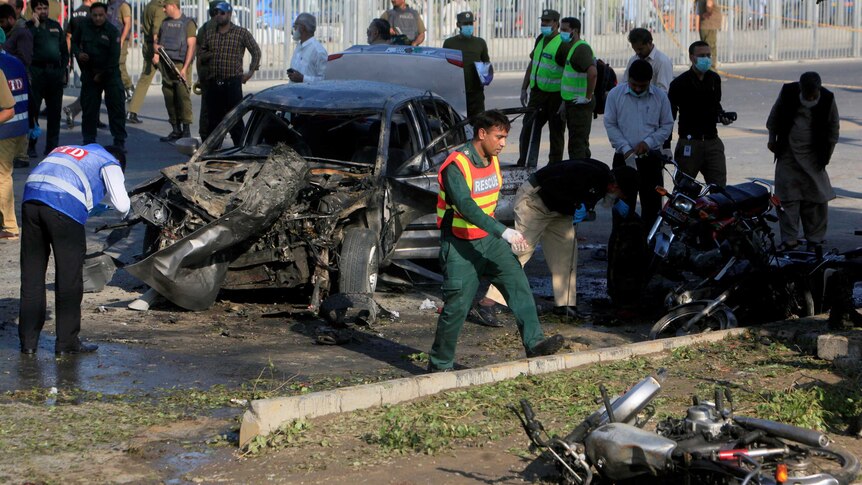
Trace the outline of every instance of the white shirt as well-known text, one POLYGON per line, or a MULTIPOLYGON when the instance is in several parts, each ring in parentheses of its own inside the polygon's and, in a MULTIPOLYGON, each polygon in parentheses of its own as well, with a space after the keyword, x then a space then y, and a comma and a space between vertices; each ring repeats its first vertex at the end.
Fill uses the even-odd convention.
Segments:
MULTIPOLYGON (((661 88, 666 92, 668 91, 670 84, 673 79, 673 64, 670 58, 659 50, 654 46, 649 55, 644 59, 650 64, 653 69, 653 75, 651 80, 651 84, 661 88)), ((639 58, 636 54, 629 59, 620 84, 626 84, 628 80, 628 71, 633 62, 639 58)))
POLYGON ((112 206, 125 217, 130 209, 130 201, 124 183, 124 175, 120 166, 116 165, 109 165, 101 168, 101 175, 106 187, 106 196, 109 200, 112 206))
POLYGON ((320 81, 324 79, 326 66, 328 55, 324 47, 319 43, 314 36, 305 41, 298 43, 295 49, 289 66, 303 75, 303 82, 309 82, 320 81))
POLYGON ((642 97, 635 96, 629 92, 629 87, 627 83, 622 83, 611 90, 607 95, 604 117, 604 123, 609 140, 616 153, 624 154, 631 150, 642 141, 646 143, 651 150, 657 150, 661 148, 665 140, 670 136, 674 123, 668 98, 664 91, 654 86, 649 85, 649 94, 642 97))

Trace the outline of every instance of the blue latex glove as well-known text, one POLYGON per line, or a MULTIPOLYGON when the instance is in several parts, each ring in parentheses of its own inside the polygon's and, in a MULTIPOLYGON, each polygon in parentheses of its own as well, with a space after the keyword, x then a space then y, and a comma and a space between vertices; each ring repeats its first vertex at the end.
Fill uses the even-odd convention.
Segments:
POLYGON ((573 218, 573 224, 577 224, 587 219, 588 215, 588 211, 583 203, 575 210, 573 218))
POLYGON ((98 203, 89 211, 88 215, 91 216, 98 216, 111 209, 111 207, 107 205, 102 203, 98 203))
POLYGON ((629 207, 624 201, 620 199, 614 205, 612 211, 618 215, 623 218, 627 217, 629 213, 629 207))
POLYGON ((42 132, 42 131, 39 125, 35 125, 30 131, 29 129, 28 135, 30 139, 37 139, 41 136, 42 132))

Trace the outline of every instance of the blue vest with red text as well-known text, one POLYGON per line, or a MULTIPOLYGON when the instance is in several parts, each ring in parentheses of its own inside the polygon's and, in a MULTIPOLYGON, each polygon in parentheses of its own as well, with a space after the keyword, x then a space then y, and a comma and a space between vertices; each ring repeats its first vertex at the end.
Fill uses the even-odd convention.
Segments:
POLYGON ((10 89, 15 100, 15 114, 11 119, 4 123, 0 124, 0 139, 6 139, 19 136, 24 135, 28 132, 28 97, 29 85, 26 68, 20 60, 4 51, 0 52, 0 66, 8 82, 10 89))
POLYGON ((35 200, 40 201, 84 225, 87 219, 88 213, 105 195, 106 187, 101 175, 102 168, 111 165, 120 165, 118 161, 99 144, 90 144, 85 146, 61 146, 56 148, 33 169, 26 182, 24 190, 23 201, 35 200))

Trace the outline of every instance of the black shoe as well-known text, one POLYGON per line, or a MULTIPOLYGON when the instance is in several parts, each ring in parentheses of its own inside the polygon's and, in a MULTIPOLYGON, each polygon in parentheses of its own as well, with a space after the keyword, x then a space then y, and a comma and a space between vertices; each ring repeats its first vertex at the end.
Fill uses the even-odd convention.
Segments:
POLYGON ((546 356, 555 354, 560 350, 565 342, 565 339, 562 335, 556 334, 541 341, 528 351, 526 356, 531 357, 546 356))
POLYGON ((182 133, 181 128, 179 124, 172 125, 172 131, 166 136, 158 138, 162 142, 172 142, 177 140, 182 137, 182 133))
POLYGON ((16 168, 26 168, 30 166, 30 164, 29 160, 21 159, 22 158, 17 158, 13 160, 13 167, 16 168))
POLYGON ((21 354, 26 355, 35 355, 37 349, 35 348, 23 348, 22 346, 21 350, 21 354))
POLYGON ((429 362, 427 370, 428 372, 429 373, 451 372, 455 369, 451 368, 439 369, 435 367, 429 362))
POLYGON ((124 90, 125 96, 125 100, 126 102, 130 101, 133 96, 134 90, 133 88, 127 88, 124 90))
POLYGON ((97 123, 97 128, 100 129, 104 129, 108 128, 108 125, 104 123, 99 120, 97 123))
POLYGON ((137 114, 133 112, 129 112, 127 115, 127 121, 132 124, 142 124, 143 122, 144 121, 140 120, 137 114))
POLYGON ((58 356, 79 354, 86 353, 92 353, 98 350, 98 345, 91 344, 87 344, 80 342, 76 346, 66 349, 59 350, 55 350, 55 355, 58 356))
POLYGON ((494 309, 494 306, 485 306, 478 304, 470 309, 468 316, 473 322, 483 326, 494 327, 503 327, 503 325, 496 317, 494 309))
POLYGON ((570 318, 580 319, 584 316, 578 311, 576 307, 572 306, 554 306, 552 314, 570 318))
POLYGON ((186 124, 184 123, 180 126, 182 127, 181 134, 181 138, 191 138, 190 128, 190 124, 186 124))
POLYGON ((70 108, 68 107, 64 107, 63 110, 66 125, 67 129, 72 129, 74 126, 74 116, 70 108))

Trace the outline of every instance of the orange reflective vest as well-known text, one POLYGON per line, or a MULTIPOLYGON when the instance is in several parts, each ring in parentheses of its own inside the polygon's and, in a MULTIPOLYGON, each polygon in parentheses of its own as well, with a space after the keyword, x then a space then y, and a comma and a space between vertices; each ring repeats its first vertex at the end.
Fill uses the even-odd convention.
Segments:
POLYGON ((471 192, 471 197, 486 214, 493 218, 502 184, 502 178, 497 157, 492 157, 492 162, 489 166, 480 168, 473 165, 468 156, 461 152, 455 150, 441 166, 438 172, 438 181, 439 187, 437 207, 437 227, 441 228, 446 211, 453 210, 451 228, 453 235, 462 239, 473 240, 485 237, 488 233, 465 220, 456 207, 450 204, 445 194, 443 179, 443 172, 449 165, 454 163, 461 171, 471 192))

